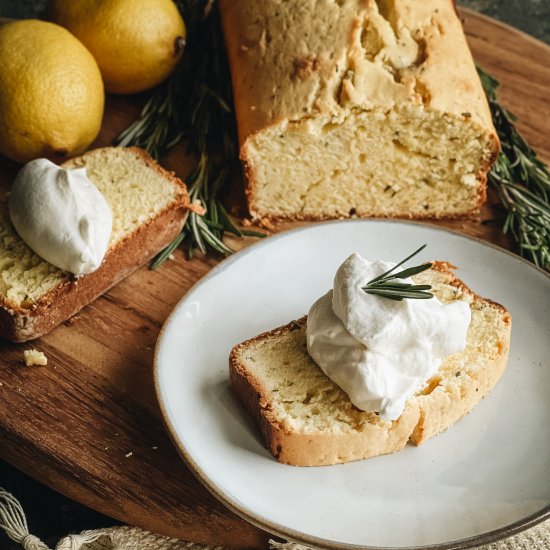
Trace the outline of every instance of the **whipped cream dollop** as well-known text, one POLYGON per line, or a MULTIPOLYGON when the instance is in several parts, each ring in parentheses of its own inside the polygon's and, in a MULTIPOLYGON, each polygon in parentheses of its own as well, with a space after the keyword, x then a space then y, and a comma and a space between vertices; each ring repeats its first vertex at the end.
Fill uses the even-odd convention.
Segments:
POLYGON ((93 272, 100 266, 107 250, 112 229, 112 213, 109 205, 102 194, 87 176, 85 167, 71 170, 62 168, 46 159, 36 159, 26 164, 19 172, 13 184, 9 201, 9 211, 11 220, 17 232, 33 251, 45 260, 59 268, 77 275, 81 275, 93 272))
MULTIPOLYGON (((309 354, 326 375, 345 391, 354 405, 363 410, 377 412, 383 420, 395 420, 402 414, 406 401, 435 374, 444 358, 465 349, 467 331, 471 318, 470 306, 462 300, 443 305, 436 297, 429 299, 407 299, 397 301, 365 293, 362 289, 369 281, 394 267, 395 263, 380 261, 369 261, 354 253, 340 267, 335 276, 333 289, 316 301, 309 311, 307 323, 307 346, 309 354)), ((413 283, 412 279, 406 277, 399 282, 413 283)))

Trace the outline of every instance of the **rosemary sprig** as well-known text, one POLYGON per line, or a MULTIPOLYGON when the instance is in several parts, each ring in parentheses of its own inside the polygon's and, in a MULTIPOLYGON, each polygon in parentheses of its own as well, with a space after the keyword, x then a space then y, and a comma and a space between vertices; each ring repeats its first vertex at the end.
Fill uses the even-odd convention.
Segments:
POLYGON ((550 170, 538 157, 535 151, 528 145, 515 126, 516 116, 499 104, 497 96, 499 82, 478 67, 478 72, 490 105, 493 121, 500 139, 502 150, 495 164, 489 174, 489 180, 506 212, 503 221, 503 233, 510 233, 518 244, 520 254, 533 262, 539 267, 550 268, 550 170))
POLYGON ((230 173, 238 173, 240 168, 236 148, 237 140, 234 116, 231 108, 232 100, 229 73, 217 10, 212 9, 213 0, 178 0, 177 4, 185 21, 188 32, 186 49, 182 60, 173 74, 154 91, 142 111, 140 118, 122 133, 117 140, 118 145, 135 145, 145 148, 153 157, 158 158, 170 147, 181 141, 188 142, 188 152, 197 156, 198 164, 185 179, 191 201, 202 205, 205 209, 204 216, 194 212, 189 213, 182 234, 157 256, 151 267, 156 270, 180 244, 184 242, 189 258, 197 249, 204 253, 210 250, 227 256, 234 251, 222 241, 226 232, 239 237, 247 236, 264 237, 262 233, 238 229, 232 221, 220 200, 220 196, 229 183, 230 173))
POLYGON ((421 273, 432 267, 432 263, 427 263, 412 267, 396 273, 395 270, 422 251, 427 245, 423 245, 413 253, 386 272, 374 278, 361 288, 368 294, 379 296, 397 301, 401 301, 404 299, 429 299, 433 297, 433 293, 427 292, 432 289, 431 285, 418 285, 407 283, 397 282, 396 279, 404 279, 421 273))
POLYGON ((179 64, 172 76, 158 87, 143 108, 139 119, 120 134, 115 140, 115 144, 121 146, 137 146, 143 148, 153 157, 157 159, 169 148, 179 142, 182 138, 183 133, 181 129, 181 111, 179 107, 181 100, 181 88, 178 83, 183 78, 182 71, 183 64, 179 64))

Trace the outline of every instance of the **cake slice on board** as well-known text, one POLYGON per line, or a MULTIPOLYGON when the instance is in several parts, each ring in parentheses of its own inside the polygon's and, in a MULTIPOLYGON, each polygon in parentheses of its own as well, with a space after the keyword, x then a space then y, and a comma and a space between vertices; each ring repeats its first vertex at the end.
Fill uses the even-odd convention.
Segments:
POLYGON ((113 225, 108 251, 98 270, 78 278, 53 266, 34 253, 17 234, 10 220, 7 203, 1 204, 0 219, 0 337, 16 342, 23 342, 43 335, 71 316, 150 259, 177 236, 182 229, 189 203, 186 187, 182 181, 161 167, 143 150, 136 148, 113 148, 98 148, 64 163, 63 168, 71 169, 85 167, 88 176, 104 196, 112 209, 113 225))

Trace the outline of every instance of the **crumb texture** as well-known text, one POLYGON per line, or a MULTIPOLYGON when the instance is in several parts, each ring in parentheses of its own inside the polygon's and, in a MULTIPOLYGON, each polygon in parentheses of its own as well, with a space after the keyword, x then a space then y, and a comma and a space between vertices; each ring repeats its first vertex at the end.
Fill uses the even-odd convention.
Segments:
POLYGON ((66 168, 86 167, 87 175, 104 195, 113 212, 113 228, 110 245, 114 246, 138 228, 147 223, 176 200, 182 192, 171 179, 166 177, 166 172, 155 169, 151 163, 132 149, 107 148, 97 150, 96 154, 81 156, 66 163, 66 168))
POLYGON ((65 280, 69 279, 69 275, 43 260, 29 248, 19 236, 10 221, 7 203, 1 204, 0 220, 0 296, 8 303, 24 308, 31 307, 34 302, 65 280))
POLYGON ((321 115, 314 118, 287 124, 284 131, 277 127, 269 128, 247 141, 247 161, 252 165, 256 182, 250 200, 250 208, 258 217, 267 216, 286 218, 329 218, 376 215, 380 216, 425 217, 459 216, 476 211, 481 201, 480 181, 484 178, 482 167, 486 165, 491 152, 489 139, 482 129, 450 115, 431 112, 413 106, 406 108, 395 108, 389 111, 378 109, 350 112, 336 124, 329 116, 321 115))
POLYGON ((26 366, 46 366, 48 362, 46 355, 42 352, 35 349, 27 350, 23 351, 24 359, 26 366))

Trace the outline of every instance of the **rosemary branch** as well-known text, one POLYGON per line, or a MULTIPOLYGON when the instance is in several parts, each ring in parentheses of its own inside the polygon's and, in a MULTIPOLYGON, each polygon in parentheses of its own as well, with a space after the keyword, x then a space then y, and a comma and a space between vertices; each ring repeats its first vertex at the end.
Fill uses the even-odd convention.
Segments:
POLYGON ((547 166, 539 159, 536 153, 527 143, 515 126, 516 116, 499 104, 497 97, 499 82, 484 71, 478 66, 478 72, 490 105, 493 121, 500 139, 502 150, 488 177, 490 183, 496 192, 502 206, 506 212, 503 218, 503 233, 510 233, 518 245, 520 254, 540 267, 546 268, 550 267, 550 173, 547 166))
POLYGON ((236 148, 237 140, 234 114, 231 109, 232 99, 228 65, 225 55, 218 12, 212 9, 213 0, 180 0, 176 2, 185 21, 188 32, 186 49, 184 55, 175 72, 153 92, 142 111, 140 117, 116 139, 118 145, 137 145, 147 150, 153 157, 158 158, 169 148, 181 141, 187 141, 189 152, 197 156, 198 164, 185 179, 192 202, 200 202, 207 212, 202 216, 194 212, 189 213, 182 233, 154 259, 151 269, 157 269, 183 241, 190 258, 197 249, 204 253, 210 250, 225 255, 231 254, 233 250, 223 242, 224 233, 230 233, 238 237, 248 236, 263 237, 263 233, 239 229, 235 226, 220 200, 220 196, 229 183, 230 173, 238 173, 240 168, 236 148))
POLYGON ((182 139, 181 112, 179 106, 181 102, 181 88, 178 81, 182 78, 182 63, 176 67, 175 73, 158 87, 143 108, 139 118, 116 138, 115 144, 122 146, 137 146, 143 148, 153 157, 157 159, 168 149, 182 139))
POLYGON ((379 276, 375 277, 361 289, 368 294, 375 295, 398 301, 405 299, 428 299, 433 298, 433 294, 427 291, 432 289, 431 285, 417 285, 410 283, 404 283, 395 281, 395 279, 404 279, 421 273, 432 267, 432 263, 427 263, 412 267, 396 273, 395 270, 422 251, 426 247, 426 243, 392 268, 379 276))

